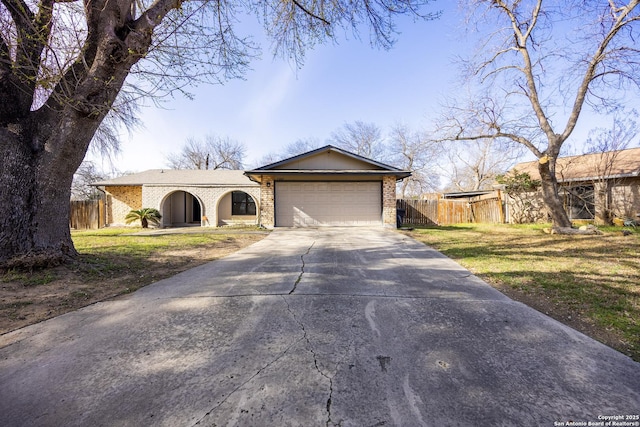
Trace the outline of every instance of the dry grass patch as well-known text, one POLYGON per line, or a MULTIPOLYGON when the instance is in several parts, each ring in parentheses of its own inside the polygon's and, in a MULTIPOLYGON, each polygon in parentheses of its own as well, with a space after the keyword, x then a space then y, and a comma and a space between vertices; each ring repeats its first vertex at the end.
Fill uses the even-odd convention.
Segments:
POLYGON ((0 274, 0 334, 68 312, 96 302, 135 291, 141 287, 199 265, 222 257, 258 241, 267 236, 267 232, 247 228, 241 229, 194 231, 179 234, 151 235, 141 235, 131 234, 142 229, 122 228, 106 228, 101 230, 73 231, 72 237, 80 256, 72 262, 53 268, 32 272, 10 271, 0 274))
POLYGON ((512 298, 522 302, 640 361, 640 233, 637 229, 629 236, 623 236, 620 229, 606 228, 601 236, 561 235, 544 234, 542 225, 504 225, 466 224, 457 226, 417 229, 411 232, 412 236, 452 258, 512 298))

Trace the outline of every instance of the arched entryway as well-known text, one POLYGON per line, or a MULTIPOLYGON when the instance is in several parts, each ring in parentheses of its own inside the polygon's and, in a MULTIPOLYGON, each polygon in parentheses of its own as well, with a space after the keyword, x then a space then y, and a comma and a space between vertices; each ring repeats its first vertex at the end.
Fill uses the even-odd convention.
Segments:
POLYGON ((167 195, 164 199, 161 205, 162 223, 162 227, 174 227, 197 226, 201 226, 201 219, 203 215, 203 207, 200 201, 196 196, 184 191, 176 191, 167 195))
POLYGON ((240 224, 257 224, 257 213, 258 209, 256 201, 250 194, 242 191, 233 191, 223 195, 219 200, 217 208, 217 226, 240 224))

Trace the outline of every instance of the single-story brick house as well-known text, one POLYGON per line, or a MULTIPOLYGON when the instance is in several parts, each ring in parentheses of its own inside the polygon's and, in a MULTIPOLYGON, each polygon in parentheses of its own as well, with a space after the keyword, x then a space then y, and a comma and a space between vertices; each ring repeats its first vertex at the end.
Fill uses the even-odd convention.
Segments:
MULTIPOLYGON (((613 217, 624 218, 636 218, 640 211, 640 148, 629 149, 558 158, 556 165, 556 174, 565 202, 565 208, 571 219, 586 220, 593 220, 597 223, 608 223, 613 217)), ((543 207, 540 191, 527 194, 530 209, 537 215, 536 219, 545 219, 546 213, 543 207)), ((510 172, 528 173, 532 179, 540 180, 537 161, 517 164, 510 172)), ((510 203, 509 208, 512 218, 519 213, 513 211, 518 208, 515 203, 510 203)))
POLYGON ((120 225, 130 210, 150 207, 158 209, 162 215, 161 227, 170 227, 196 225, 205 226, 220 226, 238 222, 258 224, 267 228, 281 227, 330 226, 381 226, 396 227, 396 182, 410 176, 409 172, 363 157, 329 145, 309 152, 249 171, 227 170, 153 170, 94 183, 106 193, 107 224, 120 225))

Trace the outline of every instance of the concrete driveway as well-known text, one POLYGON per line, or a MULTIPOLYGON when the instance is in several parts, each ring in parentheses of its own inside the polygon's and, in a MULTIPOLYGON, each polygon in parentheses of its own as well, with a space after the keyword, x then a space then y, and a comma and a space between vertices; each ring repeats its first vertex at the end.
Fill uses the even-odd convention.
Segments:
POLYGON ((0 426, 450 426, 561 425, 553 423, 604 421, 602 417, 640 414, 640 365, 625 356, 521 304, 508 299, 446 257, 401 234, 381 229, 333 229, 277 230, 262 241, 235 254, 141 289, 127 298, 104 302, 0 337, 0 426))

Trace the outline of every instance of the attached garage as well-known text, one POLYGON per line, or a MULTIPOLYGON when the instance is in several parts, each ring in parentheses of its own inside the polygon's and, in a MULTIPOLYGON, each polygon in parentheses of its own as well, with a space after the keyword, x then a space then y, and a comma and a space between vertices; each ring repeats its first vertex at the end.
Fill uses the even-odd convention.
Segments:
POLYGON ((275 182, 275 226, 282 227, 333 226, 363 226, 382 225, 382 181, 364 182, 340 182, 323 181, 319 182, 275 182))
POLYGON ((261 206, 259 216, 261 225, 268 228, 279 227, 350 226, 379 226, 396 227, 396 182, 410 176, 411 172, 401 170, 329 145, 291 158, 249 171, 244 172, 251 180, 260 184, 261 206))

